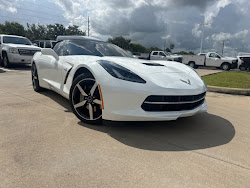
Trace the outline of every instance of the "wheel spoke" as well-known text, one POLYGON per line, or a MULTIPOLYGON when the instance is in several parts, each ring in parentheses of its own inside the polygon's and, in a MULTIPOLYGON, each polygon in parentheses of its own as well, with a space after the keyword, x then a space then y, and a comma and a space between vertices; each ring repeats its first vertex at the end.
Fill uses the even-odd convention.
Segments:
POLYGON ((79 84, 78 82, 77 87, 83 96, 88 96, 79 84))
POLYGON ((93 120, 93 109, 91 104, 89 102, 89 112, 90 120, 93 120))
POLYGON ((80 102, 79 103, 74 105, 74 108, 78 108, 82 106, 86 103, 86 100, 80 102))
POLYGON ((97 85, 96 81, 95 83, 91 89, 90 92, 91 96, 93 96, 95 90, 96 90, 97 85))
POLYGON ((101 100, 97 99, 93 100, 94 103, 101 105, 102 104, 101 100))

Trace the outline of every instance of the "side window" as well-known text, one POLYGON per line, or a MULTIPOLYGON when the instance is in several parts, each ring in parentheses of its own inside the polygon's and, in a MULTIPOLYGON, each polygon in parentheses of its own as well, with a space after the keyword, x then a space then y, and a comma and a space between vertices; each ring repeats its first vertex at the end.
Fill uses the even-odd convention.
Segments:
POLYGON ((154 52, 153 55, 158 55, 158 52, 154 52))
POLYGON ((164 57, 166 56, 163 52, 159 52, 160 57, 161 56, 165 56, 164 57))
POLYGON ((39 45, 39 47, 44 48, 44 42, 40 42, 39 45))
POLYGON ((216 56, 216 54, 214 53, 210 53, 209 57, 215 58, 216 56))
POLYGON ((50 41, 46 41, 45 46, 45 48, 51 48, 51 46, 50 41))
POLYGON ((53 50, 56 52, 58 56, 64 56, 64 42, 62 41, 60 42, 59 42, 54 46, 53 50))
POLYGON ((220 60, 220 56, 217 54, 215 54, 215 58, 219 58, 220 60))
POLYGON ((35 41, 34 44, 37 44, 35 45, 39 46, 39 42, 37 41, 35 41))

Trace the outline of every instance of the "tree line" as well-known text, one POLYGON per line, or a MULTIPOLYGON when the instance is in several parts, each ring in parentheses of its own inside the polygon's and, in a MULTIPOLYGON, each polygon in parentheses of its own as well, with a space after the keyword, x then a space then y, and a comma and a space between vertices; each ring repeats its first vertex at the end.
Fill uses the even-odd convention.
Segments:
MULTIPOLYGON (((148 48, 140 44, 135 43, 131 43, 131 40, 123 37, 121 36, 117 37, 110 38, 109 37, 108 42, 112 43, 124 49, 129 50, 134 53, 148 53, 152 51, 161 51, 172 52, 172 51, 175 47, 175 45, 171 43, 170 44, 168 48, 162 49, 158 47, 150 47, 148 48)), ((193 55, 194 53, 190 51, 190 52, 181 51, 179 52, 175 52, 176 54, 185 55, 193 55)))
MULTIPOLYGON (((6 21, 4 24, 0 24, 0 33, 2 34, 17 35, 26 37, 32 41, 37 40, 55 40, 58 35, 81 35, 85 36, 86 34, 85 32, 79 29, 79 26, 75 25, 70 26, 66 27, 64 25, 56 23, 56 24, 41 25, 39 24, 28 24, 27 22, 26 28, 21 24, 17 22, 10 22, 6 21)), ((134 53, 148 53, 152 51, 162 51, 163 49, 156 47, 150 47, 148 48, 140 44, 134 43, 131 42, 131 40, 121 36, 118 37, 108 38, 108 42, 112 43, 126 50, 130 50, 134 53)), ((168 47, 163 51, 171 52, 175 48, 174 44, 170 43, 169 47, 168 47)), ((177 52, 177 54, 194 54, 193 52, 189 52, 181 51, 182 52, 177 52)))
POLYGON ((10 22, 6 21, 4 24, 0 24, 0 33, 2 34, 17 35, 26 37, 32 41, 37 40, 55 40, 58 35, 86 35, 86 33, 79 29, 79 26, 74 25, 66 27, 64 25, 60 24, 53 24, 43 25, 37 24, 39 25, 33 24, 28 24, 27 22, 27 26, 26 28, 21 24, 17 22, 10 22))

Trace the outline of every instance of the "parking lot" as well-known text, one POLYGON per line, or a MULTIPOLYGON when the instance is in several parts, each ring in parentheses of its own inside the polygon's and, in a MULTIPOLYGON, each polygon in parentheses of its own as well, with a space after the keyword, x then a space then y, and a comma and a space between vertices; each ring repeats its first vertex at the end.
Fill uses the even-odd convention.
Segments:
MULTIPOLYGON (((0 69, 0 110, 0 187, 141 187, 250 187, 250 125, 249 121, 250 107, 250 97, 212 93, 207 93, 208 113, 200 114, 191 117, 169 122, 126 123, 121 125, 107 125, 97 126, 85 124, 79 121, 71 111, 68 101, 52 91, 45 91, 40 94, 33 91, 31 81, 31 74, 28 67, 17 67, 13 69, 0 69)), ((201 75, 212 73, 207 70, 197 70, 201 75)))

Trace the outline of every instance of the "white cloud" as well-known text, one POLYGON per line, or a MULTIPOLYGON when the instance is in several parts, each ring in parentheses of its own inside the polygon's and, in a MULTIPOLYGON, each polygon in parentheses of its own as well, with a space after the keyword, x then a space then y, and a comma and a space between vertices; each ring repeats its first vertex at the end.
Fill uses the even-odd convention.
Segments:
POLYGON ((226 33, 221 32, 217 34, 213 34, 211 38, 215 41, 220 41, 234 39, 243 39, 248 35, 249 31, 250 30, 245 29, 243 30, 238 32, 234 34, 226 33))
POLYGON ((0 0, 0 10, 5 11, 7 10, 8 12, 15 13, 17 12, 16 6, 18 2, 18 0, 7 0, 9 1, 4 0, 0 0))
POLYGON ((221 9, 225 7, 231 3, 231 0, 220 0, 212 6, 208 7, 207 8, 206 12, 204 14, 204 23, 207 24, 211 25, 213 21, 213 20, 218 14, 221 9))

